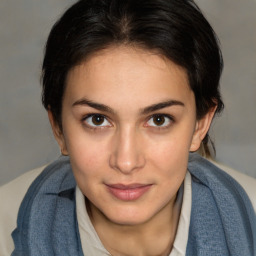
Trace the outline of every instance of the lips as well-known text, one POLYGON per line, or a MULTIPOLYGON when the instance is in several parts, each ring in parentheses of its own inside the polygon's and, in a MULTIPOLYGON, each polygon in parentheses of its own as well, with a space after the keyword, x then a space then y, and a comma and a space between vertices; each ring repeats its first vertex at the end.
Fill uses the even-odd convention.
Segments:
POLYGON ((123 201, 131 201, 139 199, 141 197, 151 188, 152 184, 146 184, 148 185, 140 184, 131 184, 127 185, 121 184, 113 184, 109 185, 106 185, 109 192, 116 198, 123 201))

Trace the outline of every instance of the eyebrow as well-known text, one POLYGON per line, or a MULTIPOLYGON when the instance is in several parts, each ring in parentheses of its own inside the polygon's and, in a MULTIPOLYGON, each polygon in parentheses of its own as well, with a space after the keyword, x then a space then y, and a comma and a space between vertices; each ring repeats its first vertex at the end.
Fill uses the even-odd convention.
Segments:
MULTIPOLYGON (((175 100, 170 100, 166 101, 154 104, 144 108, 140 111, 140 114, 144 115, 161 109, 172 106, 185 106, 183 102, 175 100)), ((72 105, 72 107, 77 106, 87 106, 91 107, 100 111, 109 112, 107 113, 115 114, 115 111, 111 108, 104 104, 94 102, 85 98, 75 101, 72 105)))
POLYGON ((141 114, 145 115, 146 114, 162 109, 167 107, 174 106, 183 106, 183 107, 185 106, 183 102, 175 100, 169 100, 167 101, 162 102, 155 104, 151 105, 143 109, 142 108, 141 114))
POLYGON ((114 114, 115 112, 115 111, 106 105, 99 103, 94 102, 85 98, 84 98, 82 99, 81 99, 77 101, 72 104, 72 107, 77 106, 87 106, 91 107, 100 111, 102 111, 114 114))

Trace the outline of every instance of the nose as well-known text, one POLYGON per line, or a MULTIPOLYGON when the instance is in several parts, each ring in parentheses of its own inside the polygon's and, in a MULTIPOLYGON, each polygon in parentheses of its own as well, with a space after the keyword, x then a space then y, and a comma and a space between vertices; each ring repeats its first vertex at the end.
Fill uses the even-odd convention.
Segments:
POLYGON ((110 166, 114 169, 119 171, 126 175, 130 174, 136 170, 141 169, 145 164, 145 157, 143 154, 143 146, 141 142, 139 132, 137 132, 131 128, 127 127, 126 128, 118 131, 113 142, 113 150, 110 156, 110 166))

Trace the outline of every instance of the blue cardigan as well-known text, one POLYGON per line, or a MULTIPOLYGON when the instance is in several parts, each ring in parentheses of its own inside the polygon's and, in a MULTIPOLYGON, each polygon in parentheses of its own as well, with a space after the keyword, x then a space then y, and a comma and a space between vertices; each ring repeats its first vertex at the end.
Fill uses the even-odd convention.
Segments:
MULTIPOLYGON (((242 187, 230 176, 205 159, 195 153, 191 153, 189 158, 188 169, 192 177, 192 207, 188 241, 186 253, 187 256, 256 256, 256 216, 249 199, 242 187)), ((68 157, 62 157, 47 167, 33 182, 23 200, 18 214, 17 227, 12 234, 15 246, 12 256, 52 256, 50 255, 61 256, 69 255, 76 256, 83 256, 76 214, 75 190, 76 184, 72 171, 68 157)))

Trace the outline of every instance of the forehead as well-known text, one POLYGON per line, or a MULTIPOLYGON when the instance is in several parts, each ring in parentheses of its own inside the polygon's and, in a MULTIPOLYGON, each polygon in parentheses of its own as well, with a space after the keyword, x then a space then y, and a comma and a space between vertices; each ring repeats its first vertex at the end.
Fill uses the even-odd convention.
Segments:
POLYGON ((161 55, 155 52, 129 47, 121 46, 106 49, 98 52, 79 65, 75 67, 68 73, 66 90, 64 94, 64 100, 67 99, 71 102, 83 97, 105 104, 112 104, 121 105, 127 103, 137 104, 138 106, 144 104, 151 104, 160 100, 166 100, 170 99, 184 101, 188 101, 194 98, 193 93, 189 86, 187 74, 184 69, 161 55))

